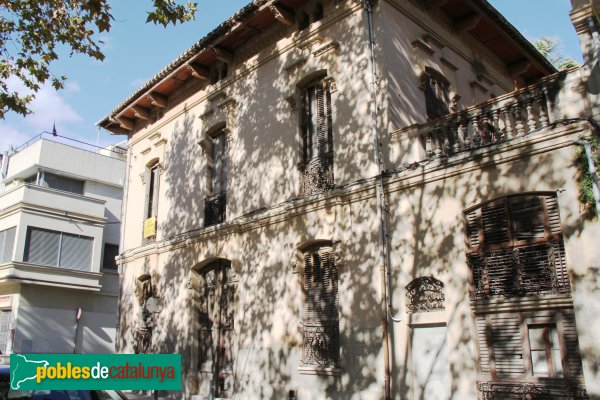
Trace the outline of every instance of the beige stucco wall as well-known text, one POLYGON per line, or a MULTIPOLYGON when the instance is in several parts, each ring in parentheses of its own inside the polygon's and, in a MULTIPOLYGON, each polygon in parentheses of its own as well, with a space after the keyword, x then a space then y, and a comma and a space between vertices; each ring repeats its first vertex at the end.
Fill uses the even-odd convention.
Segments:
MULTIPOLYGON (((365 31, 361 7, 352 1, 326 5, 325 19, 301 34, 280 25, 243 49, 227 80, 207 87, 199 82, 187 83, 171 103, 176 104, 157 120, 136 131, 129 141, 129 173, 121 277, 122 287, 118 352, 133 352, 133 332, 140 324, 135 279, 146 274, 153 276, 160 299, 152 350, 184 354, 184 392, 189 396, 194 387, 194 311, 188 286, 194 266, 217 257, 230 259, 239 279, 234 342, 236 394, 240 399, 285 398, 289 390, 298 390, 298 399, 370 399, 383 397, 383 344, 381 324, 380 258, 373 178, 378 173, 372 161, 365 31), (306 375, 298 371, 303 345, 298 323, 302 318, 302 291, 299 277, 290 265, 298 245, 318 238, 340 243, 339 277, 341 352, 341 373, 336 376, 306 375), (333 80, 335 176, 336 190, 304 199, 299 194, 298 81, 324 69, 333 80), (208 130, 225 121, 230 132, 226 223, 203 229, 207 157, 199 144, 208 130), (161 164, 157 242, 141 247, 145 187, 142 178, 145 166, 157 158, 161 164), (332 41, 340 48, 317 56, 313 52, 332 41), (258 54, 243 58, 260 39, 267 43, 258 54)), ((399 168, 404 162, 423 162, 414 169, 393 173, 386 181, 389 208, 392 311, 403 321, 390 324, 393 398, 411 398, 410 324, 441 323, 447 326, 452 399, 475 399, 477 378, 473 318, 468 299, 469 271, 465 262, 463 208, 500 196, 527 191, 558 191, 578 321, 589 316, 600 303, 596 278, 598 253, 590 243, 598 233, 597 223, 583 219, 577 199, 574 139, 591 133, 586 123, 548 129, 533 136, 439 160, 425 161, 418 136, 387 136, 389 132, 424 120, 424 94, 418 87, 419 69, 426 65, 448 69, 441 56, 457 67, 457 72, 448 72, 464 107, 489 98, 473 91, 469 62, 476 57, 488 64, 489 95, 510 91, 512 83, 493 56, 474 46, 468 38, 450 34, 408 2, 396 3, 381 1, 375 17, 379 39, 375 59, 383 80, 378 94, 380 137, 389 169, 399 168), (424 319, 406 314, 404 287, 416 277, 433 274, 446 285, 446 310, 424 319), (428 32, 444 45, 428 60, 411 43, 428 32)), ((599 395, 597 369, 600 351, 594 341, 594 324, 578 324, 589 394, 599 395)), ((568 76, 574 82, 554 96, 554 119, 578 116, 585 110, 576 75, 568 76)))

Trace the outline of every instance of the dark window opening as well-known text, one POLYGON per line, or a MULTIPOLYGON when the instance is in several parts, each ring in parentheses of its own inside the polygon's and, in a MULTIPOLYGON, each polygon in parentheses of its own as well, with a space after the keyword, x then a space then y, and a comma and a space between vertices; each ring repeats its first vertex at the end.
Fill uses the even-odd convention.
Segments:
POLYGON ((314 22, 319 21, 323 18, 324 14, 323 6, 321 3, 317 3, 315 7, 314 15, 313 18, 314 22))
POLYGON ((448 114, 450 106, 449 91, 449 83, 441 74, 434 70, 427 68, 422 80, 423 87, 425 91, 427 117, 430 121, 444 116, 448 114))
POLYGON ((25 183, 37 185, 57 190, 59 190, 82 195, 84 194, 84 181, 50 173, 41 170, 40 172, 25 179, 25 183))
POLYGON ((116 258, 119 254, 119 245, 113 244, 105 243, 104 247, 103 270, 117 271, 117 267, 116 258))
POLYGON ((303 12, 302 14, 301 12, 298 22, 298 29, 301 31, 309 27, 310 23, 310 20, 309 15, 303 12))
POLYGON ((205 200, 205 226, 213 225, 225 221, 226 217, 226 197, 228 174, 227 149, 227 131, 221 130, 212 136, 208 161, 208 190, 210 194, 205 200))
POLYGON ((302 139, 302 163, 301 168, 303 173, 301 181, 302 193, 308 195, 331 189, 334 185, 333 166, 333 133, 332 114, 331 81, 327 80, 318 82, 307 87, 303 92, 302 105, 302 123, 301 127, 302 139))

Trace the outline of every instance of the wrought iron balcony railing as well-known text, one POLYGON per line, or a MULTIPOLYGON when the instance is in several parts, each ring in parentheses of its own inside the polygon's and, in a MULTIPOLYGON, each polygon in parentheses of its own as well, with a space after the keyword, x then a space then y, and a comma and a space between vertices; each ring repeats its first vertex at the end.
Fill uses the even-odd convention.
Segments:
POLYGON ((330 152, 313 158, 300 165, 301 177, 301 193, 305 195, 310 195, 332 189, 334 186, 333 153, 330 152))
POLYGON ((225 221, 226 217, 226 192, 223 192, 216 195, 209 197, 205 198, 204 217, 205 215, 204 226, 206 227, 214 225, 225 221))
POLYGON ((319 323, 312 323, 306 322, 302 323, 303 339, 303 356, 302 363, 304 367, 337 367, 339 364, 339 322, 336 320, 319 323))
POLYGON ((474 291, 470 293, 471 300, 493 297, 505 297, 520 296, 543 293, 565 293, 570 291, 570 284, 565 265, 564 246, 560 240, 516 248, 511 248, 475 254, 468 254, 468 261, 473 275, 474 291))
POLYGON ((552 382, 544 383, 514 382, 477 382, 478 396, 478 400, 557 400, 588 400, 589 396, 584 385, 557 380, 552 382))

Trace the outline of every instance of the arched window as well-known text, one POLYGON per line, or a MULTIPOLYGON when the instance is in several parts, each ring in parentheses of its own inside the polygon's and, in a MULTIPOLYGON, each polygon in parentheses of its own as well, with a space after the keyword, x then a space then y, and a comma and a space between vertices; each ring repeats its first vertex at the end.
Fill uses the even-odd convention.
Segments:
POLYGON ((217 397, 227 398, 232 395, 234 354, 233 350, 234 330, 234 319, 237 284, 238 280, 230 260, 218 259, 195 272, 197 281, 195 294, 196 298, 198 325, 197 337, 198 349, 198 371, 201 381, 201 385, 208 385, 212 394, 217 397))
POLYGON ((302 279, 304 294, 304 315, 302 324, 303 328, 303 358, 302 362, 304 366, 327 367, 335 367, 339 365, 339 327, 338 304, 338 272, 335 264, 333 252, 331 246, 315 245, 303 250, 304 262, 302 279))
POLYGON ((444 310, 445 306, 444 283, 433 277, 420 277, 415 279, 406 286, 407 306, 408 311, 414 313, 436 311, 444 310))
POLYGON ((303 194, 308 195, 330 189, 334 187, 333 164, 333 134, 332 117, 331 80, 325 79, 306 86, 302 92, 302 111, 301 124, 302 146, 302 177, 301 182, 303 194))

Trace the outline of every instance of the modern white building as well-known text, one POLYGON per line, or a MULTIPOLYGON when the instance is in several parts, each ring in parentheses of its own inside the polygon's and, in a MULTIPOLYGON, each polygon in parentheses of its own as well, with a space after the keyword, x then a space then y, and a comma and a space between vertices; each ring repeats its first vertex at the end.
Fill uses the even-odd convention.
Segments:
POLYGON ((114 259, 119 250, 120 218, 125 162, 117 147, 94 152, 40 137, 3 157, 2 170, 4 188, 0 193, 0 351, 5 354, 13 353, 113 353, 117 317, 118 275, 114 259))

